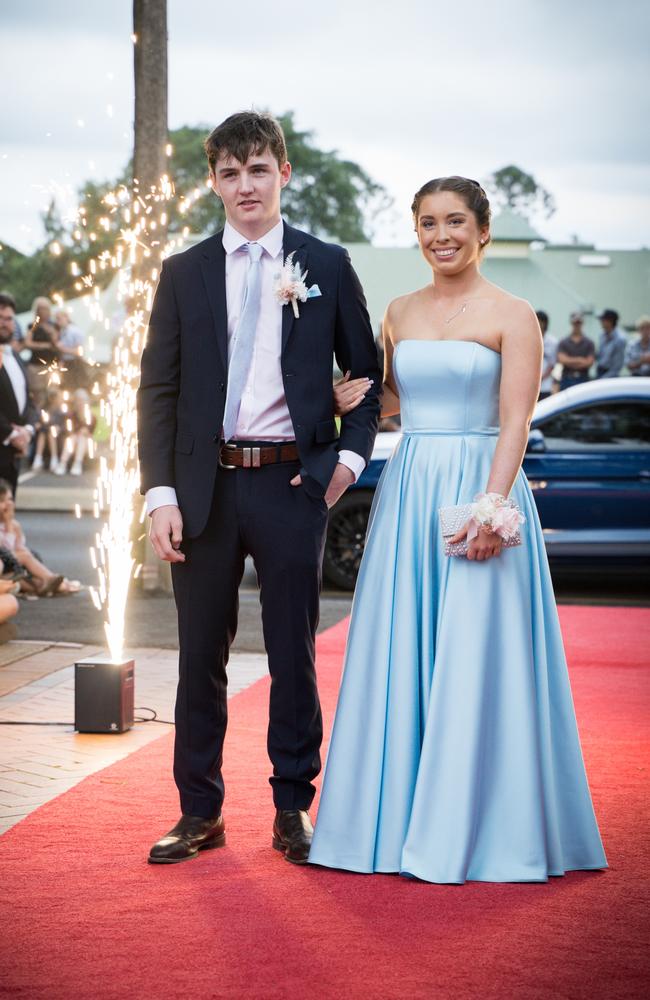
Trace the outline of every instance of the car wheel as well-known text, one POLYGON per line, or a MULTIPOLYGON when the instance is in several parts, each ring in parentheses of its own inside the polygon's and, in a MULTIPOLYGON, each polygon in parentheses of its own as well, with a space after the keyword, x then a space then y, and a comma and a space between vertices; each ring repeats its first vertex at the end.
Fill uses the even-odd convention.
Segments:
POLYGON ((330 512, 323 564, 323 574, 325 581, 332 585, 351 592, 354 588, 364 548, 367 525, 372 502, 373 492, 363 490, 353 490, 343 496, 330 512))

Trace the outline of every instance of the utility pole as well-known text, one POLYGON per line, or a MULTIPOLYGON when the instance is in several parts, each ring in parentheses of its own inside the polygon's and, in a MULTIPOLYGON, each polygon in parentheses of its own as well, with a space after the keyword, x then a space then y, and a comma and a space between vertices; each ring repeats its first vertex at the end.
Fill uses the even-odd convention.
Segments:
MULTIPOLYGON (((166 0, 133 0, 134 80, 134 96, 133 196, 139 195, 143 200, 159 186, 161 177, 167 173, 168 114, 167 31, 167 17, 166 0)), ((154 552, 147 536, 142 553, 142 586, 144 591, 171 590, 171 576, 169 564, 161 562, 154 552)), ((146 271, 151 271, 152 261, 139 259, 135 267, 135 277, 143 277, 146 271)), ((165 228, 158 224, 157 236, 158 246, 162 247, 165 242, 165 228)))
POLYGON ((157 187, 161 177, 166 172, 167 162, 166 148, 168 140, 168 126, 167 19, 166 0, 133 0, 135 110, 134 117, 134 153, 133 157, 134 177, 137 181, 140 194, 145 197, 153 187, 157 187))

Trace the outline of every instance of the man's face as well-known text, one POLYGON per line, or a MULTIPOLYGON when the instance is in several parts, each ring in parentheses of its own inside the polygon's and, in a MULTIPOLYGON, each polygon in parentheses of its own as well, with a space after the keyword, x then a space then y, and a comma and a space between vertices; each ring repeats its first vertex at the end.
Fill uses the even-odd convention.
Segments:
POLYGON ((259 154, 252 154, 244 165, 232 157, 225 157, 217 161, 209 176, 214 191, 222 200, 227 219, 242 235, 252 238, 260 237, 280 220, 280 196, 282 188, 286 186, 291 176, 291 165, 287 162, 280 167, 272 153, 268 149, 259 154))
POLYGON ((611 333, 614 328, 614 325, 611 319, 607 318, 603 318, 600 320, 603 331, 607 334, 611 333))
POLYGON ((13 309, 9 306, 2 306, 0 309, 0 344, 5 344, 10 342, 14 334, 15 325, 14 327, 15 314, 13 309))

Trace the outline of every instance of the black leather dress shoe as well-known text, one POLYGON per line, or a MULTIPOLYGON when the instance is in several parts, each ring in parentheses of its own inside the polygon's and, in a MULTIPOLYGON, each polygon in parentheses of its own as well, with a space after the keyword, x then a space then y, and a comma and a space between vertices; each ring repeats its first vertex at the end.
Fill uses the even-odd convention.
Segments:
POLYGON ((221 813, 217 818, 209 819, 187 815, 183 815, 175 827, 152 847, 148 859, 149 863, 164 864, 178 863, 196 857, 201 850, 225 846, 225 825, 221 813))
POLYGON ((304 810, 285 810, 277 809, 273 829, 273 847, 277 850, 282 851, 286 860, 294 864, 307 864, 313 834, 313 827, 308 812, 304 810))

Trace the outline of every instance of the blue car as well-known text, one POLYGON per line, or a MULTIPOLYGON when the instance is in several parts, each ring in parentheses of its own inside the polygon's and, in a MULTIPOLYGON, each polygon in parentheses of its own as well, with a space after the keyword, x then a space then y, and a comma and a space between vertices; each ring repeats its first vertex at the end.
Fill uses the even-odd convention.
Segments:
MULTIPOLYGON (((628 377, 592 381, 555 394, 536 405, 523 467, 531 486, 542 525, 548 554, 553 566, 582 570, 597 565, 607 570, 647 570, 650 565, 650 378, 628 377)), ((324 560, 324 577, 329 584, 348 590, 353 589, 363 551, 367 522, 374 492, 384 466, 401 435, 393 432, 378 435, 370 464, 358 481, 331 511, 324 560)))

